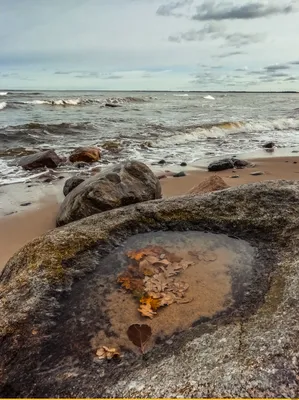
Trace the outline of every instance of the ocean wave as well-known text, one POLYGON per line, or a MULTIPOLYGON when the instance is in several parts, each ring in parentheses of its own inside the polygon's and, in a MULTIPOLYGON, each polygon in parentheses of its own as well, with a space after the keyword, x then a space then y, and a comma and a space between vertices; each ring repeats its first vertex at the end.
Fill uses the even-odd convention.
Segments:
POLYGON ((39 100, 41 99, 32 100, 17 102, 19 104, 43 105, 58 106, 72 106, 85 105, 95 103, 99 104, 103 106, 107 105, 121 105, 129 103, 142 103, 148 101, 144 98, 132 97, 126 97, 122 98, 118 97, 112 97, 110 98, 97 98, 99 99, 91 98, 81 98, 67 99, 39 100))
POLYGON ((7 105, 7 103, 5 102, 0 102, 0 110, 3 110, 7 105))
POLYGON ((187 97, 190 95, 186 94, 175 94, 172 96, 177 97, 187 97))
POLYGON ((208 95, 209 96, 205 96, 204 99, 210 100, 214 100, 216 99, 212 96, 208 95))
POLYGON ((8 93, 9 92, 0 92, 0 96, 6 96, 8 93))

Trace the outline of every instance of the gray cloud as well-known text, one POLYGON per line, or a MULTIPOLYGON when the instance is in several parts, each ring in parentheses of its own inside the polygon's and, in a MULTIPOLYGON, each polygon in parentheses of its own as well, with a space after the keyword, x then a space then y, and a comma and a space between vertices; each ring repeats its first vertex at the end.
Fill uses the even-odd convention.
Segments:
POLYGON ((289 75, 289 74, 282 72, 274 72, 273 74, 272 72, 270 76, 273 77, 288 77, 289 75))
POLYGON ((278 3, 275 5, 270 5, 269 3, 257 2, 252 2, 242 5, 238 6, 231 3, 226 2, 218 3, 212 0, 205 0, 203 4, 197 7, 197 11, 195 15, 191 16, 193 20, 198 20, 202 21, 211 20, 243 19, 253 19, 272 16, 282 14, 288 14, 292 12, 296 11, 293 1, 286 5, 279 5, 278 3))
POLYGON ((74 72, 70 71, 57 71, 53 73, 56 75, 66 75, 71 74, 74 72))
POLYGON ((299 61, 294 61, 289 64, 293 65, 299 65, 299 61))
POLYGON ((235 51, 231 52, 228 52, 213 56, 216 58, 225 58, 234 56, 238 55, 242 55, 246 54, 245 52, 241 51, 235 51))
POLYGON ((253 34, 241 33, 232 33, 234 34, 229 34, 225 36, 226 41, 228 42, 230 46, 237 47, 241 47, 252 44, 253 43, 257 43, 262 41, 266 38, 265 34, 257 33, 253 34))
POLYGON ((185 7, 184 6, 192 3, 194 1, 192 0, 180 0, 182 1, 173 2, 166 4, 162 5, 157 9, 156 14, 160 16, 170 16, 181 17, 185 14, 174 12, 179 8, 185 7))
POLYGON ((290 68, 289 65, 285 64, 277 64, 273 65, 270 65, 264 68, 267 72, 273 72, 283 70, 288 70, 290 68))
POLYGON ((193 29, 183 33, 178 33, 180 34, 176 35, 169 36, 168 40, 172 42, 176 42, 179 43, 182 41, 202 41, 208 36, 213 39, 217 39, 223 37, 223 33, 225 32, 225 26, 221 24, 217 23, 210 23, 205 25, 202 29, 198 30, 193 29))
POLYGON ((297 81, 298 79, 298 77, 291 76, 285 79, 283 80, 286 81, 297 81))

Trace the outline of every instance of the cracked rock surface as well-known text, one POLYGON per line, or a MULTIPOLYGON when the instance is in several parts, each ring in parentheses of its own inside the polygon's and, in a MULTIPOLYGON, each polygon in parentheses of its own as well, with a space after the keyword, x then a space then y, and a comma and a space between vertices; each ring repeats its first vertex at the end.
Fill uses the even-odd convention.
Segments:
POLYGON ((28 244, 11 259, 1 275, 0 287, 0 396, 5 397, 211 397, 284 397, 295 398, 299 396, 299 211, 299 182, 287 181, 269 181, 198 196, 185 196, 142 203, 91 216, 50 232, 28 244), (187 229, 227 234, 245 240, 256 248, 255 278, 248 289, 252 294, 245 303, 238 304, 227 312, 210 319, 200 320, 189 329, 176 335, 169 340, 162 340, 143 357, 130 354, 118 362, 97 362, 90 353, 89 341, 92 327, 104 317, 93 304, 78 318, 80 308, 79 299, 83 289, 88 304, 89 290, 101 259, 132 235, 159 230, 183 230, 187 229))

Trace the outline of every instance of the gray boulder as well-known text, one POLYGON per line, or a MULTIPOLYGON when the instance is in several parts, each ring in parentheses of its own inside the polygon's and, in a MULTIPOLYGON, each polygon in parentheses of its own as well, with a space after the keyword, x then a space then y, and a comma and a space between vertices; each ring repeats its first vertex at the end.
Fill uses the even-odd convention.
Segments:
POLYGON ((68 194, 61 205, 57 218, 57 226, 61 226, 91 215, 132 204, 161 198, 161 186, 159 181, 152 171, 144 164, 136 161, 133 161, 107 168, 94 176, 86 180, 68 194))
POLYGON ((62 159, 52 150, 47 150, 49 151, 38 152, 38 153, 22 157, 21 159, 17 161, 17 165, 22 167, 26 170, 30 170, 44 167, 51 168, 56 168, 62 161, 62 159))
POLYGON ((65 185, 64 183, 63 194, 66 196, 74 189, 83 182, 84 182, 85 179, 79 176, 75 176, 66 180, 65 185))
POLYGON ((232 159, 221 159, 223 160, 218 160, 213 162, 209 164, 208 169, 209 171, 213 172, 225 170, 234 168, 234 163, 232 159))
POLYGON ((271 181, 238 187, 200 196, 183 196, 133 205, 99 214, 49 232, 28 244, 11 259, 3 271, 0 281, 0 362, 1 370, 0 397, 58 397, 103 398, 185 397, 298 398, 299 267, 298 248, 299 182, 285 181, 271 181), (116 338, 105 307, 109 290, 115 290, 115 282, 118 272, 111 256, 109 262, 101 262, 106 256, 135 235, 152 231, 155 235, 160 231, 189 231, 220 233, 235 236, 236 250, 242 254, 244 240, 254 249, 254 267, 249 270, 239 265, 248 282, 240 282, 232 274, 233 303, 229 303, 226 311, 197 321, 189 328, 171 337, 161 336, 152 350, 143 357, 126 351, 123 359, 109 362, 96 359, 90 340, 96 332, 106 331, 109 337, 116 338))

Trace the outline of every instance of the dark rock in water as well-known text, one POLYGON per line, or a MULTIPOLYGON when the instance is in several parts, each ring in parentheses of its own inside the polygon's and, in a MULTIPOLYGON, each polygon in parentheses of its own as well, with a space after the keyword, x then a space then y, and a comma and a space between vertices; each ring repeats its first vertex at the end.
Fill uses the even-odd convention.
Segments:
POLYGON ((244 160, 237 159, 233 159, 234 167, 238 168, 239 169, 243 168, 249 165, 249 162, 248 162, 244 160))
POLYGON ((58 179, 61 180, 65 178, 64 176, 58 176, 58 179))
POLYGON ((185 167, 187 166, 187 163, 186 162, 182 162, 180 165, 180 166, 185 167))
POLYGON ((293 153, 299 153, 299 151, 298 150, 294 150, 294 151, 291 152, 293 153))
POLYGON ((208 169, 210 171, 219 171, 234 168, 234 163, 232 159, 223 159, 221 160, 215 161, 209 164, 208 169))
POLYGON ((117 165, 106 169, 94 176, 86 180, 71 192, 65 199, 60 208, 57 218, 57 226, 61 226, 66 224, 89 216, 98 213, 132 204, 161 198, 161 186, 159 181, 151 170, 145 164, 135 161, 117 165))
POLYGON ((275 143, 273 142, 269 142, 265 144, 262 146, 262 147, 266 149, 273 149, 275 147, 275 143))
POLYGON ((112 103, 107 103, 106 102, 105 107, 117 108, 115 107, 121 107, 121 105, 120 104, 112 103))
POLYGON ((81 147, 76 149, 70 154, 69 160, 73 163, 77 162, 92 163, 100 160, 101 155, 100 152, 100 149, 96 147, 81 147))
POLYGON ((174 177, 185 177, 186 175, 186 173, 182 171, 178 173, 174 173, 173 176, 174 177))
POLYGON ((45 183, 51 183, 54 179, 54 177, 49 177, 45 179, 42 181, 45 183))
POLYGON ((51 168, 56 168, 61 162, 61 160, 59 156, 52 150, 48 150, 46 151, 41 152, 31 155, 22 157, 21 159, 17 160, 17 165, 22 167, 26 170, 30 170, 44 167, 51 168))
MULTIPOLYGON (((299 279, 298 256, 299 240, 297 236, 299 208, 299 181, 268 181, 239 187, 200 196, 183 196, 139 204, 102 213, 49 232, 29 243, 10 260, 2 273, 0 283, 0 352, 1 368, 0 397, 33 398, 143 398, 147 397, 230 398, 298 398, 298 370, 297 366, 299 321, 299 279), (103 361, 101 365, 94 363, 95 349, 90 342, 94 335, 106 331, 112 345, 114 340, 111 318, 102 304, 109 294, 109 287, 115 288, 113 294, 117 299, 116 282, 118 271, 101 261, 132 236, 146 232, 173 231, 188 231, 224 233, 246 241, 254 248, 254 261, 247 277, 246 291, 241 291, 238 280, 233 286, 228 309, 214 316, 206 316, 175 336, 162 338, 158 344, 142 358, 124 349, 124 358, 120 361, 103 361), (108 287, 101 288, 100 283, 108 282, 108 287)), ((236 245, 236 252, 242 256, 242 248, 236 245)))
POLYGON ((75 176, 73 177, 72 177, 67 180, 66 181, 64 185, 63 192, 64 195, 66 196, 74 189, 83 182, 84 182, 85 179, 79 176, 75 176))
POLYGON ((75 162, 73 165, 74 167, 79 169, 88 167, 90 166, 89 163, 85 162, 81 162, 83 161, 79 162, 75 162))
POLYGON ((260 171, 257 171, 250 173, 250 175, 255 176, 265 175, 263 174, 265 173, 260 171))
POLYGON ((164 160, 161 160, 157 163, 161 165, 162 165, 166 163, 167 162, 163 159, 164 160))
POLYGON ((23 202, 25 203, 21 203, 20 206, 28 206, 32 204, 31 202, 23 202))
POLYGON ((9 216, 14 214, 18 212, 16 211, 11 211, 13 212, 9 212, 5 214, 5 216, 9 216))

